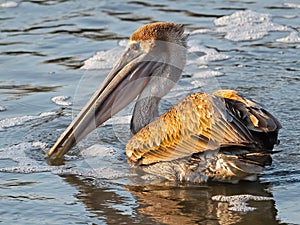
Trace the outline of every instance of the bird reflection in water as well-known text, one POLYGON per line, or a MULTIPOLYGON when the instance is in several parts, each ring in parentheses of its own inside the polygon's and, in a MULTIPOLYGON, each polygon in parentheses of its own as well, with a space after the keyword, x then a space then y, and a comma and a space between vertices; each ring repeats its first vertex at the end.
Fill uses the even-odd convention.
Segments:
POLYGON ((135 185, 124 185, 102 181, 97 184, 97 181, 72 175, 63 175, 64 180, 77 188, 79 192, 75 197, 85 204, 89 212, 95 214, 98 219, 107 224, 181 224, 219 224, 223 225, 236 224, 254 224, 258 225, 273 224, 281 224, 276 219, 277 212, 274 200, 258 201, 249 201, 249 205, 256 209, 248 212, 238 212, 230 210, 228 203, 213 201, 211 196, 220 195, 230 196, 233 195, 248 194, 256 196, 262 196, 273 197, 270 193, 266 191, 269 185, 256 182, 241 182, 239 185, 229 184, 212 183, 200 185, 187 184, 175 185, 171 182, 165 182, 154 185, 137 185, 134 181, 135 185))

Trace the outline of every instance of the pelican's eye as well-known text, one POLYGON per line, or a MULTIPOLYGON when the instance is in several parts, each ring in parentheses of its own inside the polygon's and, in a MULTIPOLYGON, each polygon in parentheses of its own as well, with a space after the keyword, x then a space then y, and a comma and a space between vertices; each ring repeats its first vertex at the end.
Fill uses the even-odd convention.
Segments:
POLYGON ((131 43, 130 46, 129 46, 132 51, 138 51, 140 48, 140 44, 138 43, 131 43))

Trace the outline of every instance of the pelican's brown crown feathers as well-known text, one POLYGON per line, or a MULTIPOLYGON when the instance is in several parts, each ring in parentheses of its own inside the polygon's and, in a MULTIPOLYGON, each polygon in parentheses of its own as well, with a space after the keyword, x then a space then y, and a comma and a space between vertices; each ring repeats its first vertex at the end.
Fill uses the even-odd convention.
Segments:
POLYGON ((181 36, 184 32, 184 26, 181 24, 170 23, 160 22, 155 22, 157 23, 147 24, 145 25, 136 30, 130 37, 130 41, 137 41, 153 40, 168 41, 172 41, 177 38, 181 36))

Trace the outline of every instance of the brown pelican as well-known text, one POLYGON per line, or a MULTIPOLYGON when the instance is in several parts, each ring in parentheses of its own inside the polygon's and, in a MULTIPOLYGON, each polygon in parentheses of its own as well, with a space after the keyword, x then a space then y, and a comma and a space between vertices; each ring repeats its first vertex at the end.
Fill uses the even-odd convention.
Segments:
POLYGON ((278 132, 281 127, 280 123, 267 111, 259 104, 243 97, 233 90, 221 90, 212 94, 200 93, 194 93, 189 95, 161 116, 158 116, 158 106, 161 98, 168 93, 175 83, 179 80, 186 61, 186 47, 187 37, 184 33, 183 25, 173 23, 160 22, 145 25, 135 31, 130 38, 127 48, 102 84, 79 114, 57 141, 48 153, 48 157, 61 157, 78 142, 93 130, 122 109, 138 96, 134 109, 131 121, 131 130, 134 135, 126 146, 126 154, 131 165, 141 167, 147 172, 172 180, 180 181, 203 182, 210 180, 237 182, 241 180, 255 180, 258 173, 271 163, 271 156, 274 145, 278 143, 278 132))

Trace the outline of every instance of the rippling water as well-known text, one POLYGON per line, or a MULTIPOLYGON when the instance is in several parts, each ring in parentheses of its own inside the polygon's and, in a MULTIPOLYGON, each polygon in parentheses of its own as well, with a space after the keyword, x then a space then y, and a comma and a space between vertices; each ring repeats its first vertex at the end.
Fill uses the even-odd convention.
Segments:
POLYGON ((159 2, 143 1, 85 1, 81 0, 67 1, 6 1, 0 0, 0 179, 0 223, 9 224, 201 224, 300 224, 300 189, 299 122, 300 58, 299 54, 300 6, 298 1, 172 1, 159 2), (245 95, 264 103, 279 119, 283 126, 280 134, 281 144, 275 148, 280 152, 274 155, 273 164, 262 174, 258 182, 243 182, 237 185, 214 183, 199 185, 184 184, 178 185, 168 182, 152 180, 150 176, 133 171, 127 163, 124 151, 125 144, 129 137, 128 126, 130 107, 99 128, 84 141, 64 160, 54 165, 44 159, 44 155, 106 75, 126 44, 126 40, 132 32, 143 24, 155 21, 172 21, 185 24, 186 30, 190 34, 188 60, 183 78, 162 102, 161 111, 164 111, 188 93, 202 90, 210 92, 219 88, 237 89, 245 95))

